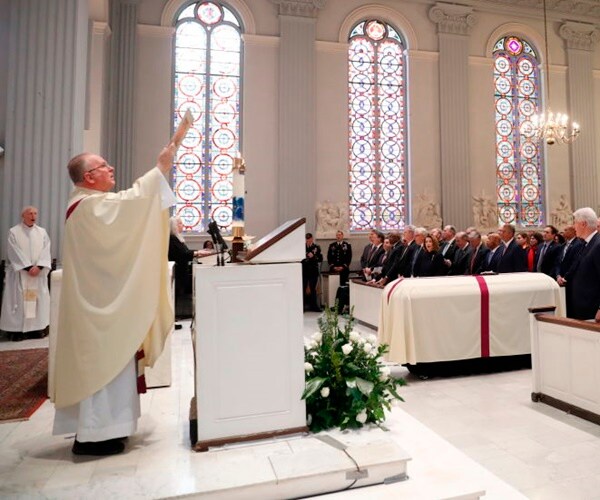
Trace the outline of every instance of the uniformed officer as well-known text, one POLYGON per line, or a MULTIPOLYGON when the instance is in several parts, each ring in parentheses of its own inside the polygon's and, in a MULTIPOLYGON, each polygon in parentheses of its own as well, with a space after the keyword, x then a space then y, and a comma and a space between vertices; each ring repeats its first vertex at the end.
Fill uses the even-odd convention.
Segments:
POLYGON ((344 241, 344 235, 343 231, 337 231, 336 236, 336 241, 330 244, 328 250, 327 261, 330 267, 330 272, 339 273, 340 275, 340 286, 343 286, 347 284, 349 275, 349 270, 352 259, 352 248, 350 243, 344 241))
POLYGON ((320 266, 323 258, 320 246, 315 243, 311 233, 306 233, 306 240, 305 245, 306 255, 302 262, 303 287, 304 307, 320 313, 321 309, 317 301, 317 285, 319 276, 320 266))

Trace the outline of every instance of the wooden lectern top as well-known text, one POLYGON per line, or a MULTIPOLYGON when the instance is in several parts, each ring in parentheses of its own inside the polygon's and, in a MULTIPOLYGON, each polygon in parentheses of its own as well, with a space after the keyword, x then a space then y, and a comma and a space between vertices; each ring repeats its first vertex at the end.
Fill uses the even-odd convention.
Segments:
MULTIPOLYGON (((293 219, 286 222, 255 242, 250 248, 246 254, 245 261, 249 262, 269 248, 279 242, 292 233, 306 224, 306 218, 299 218, 297 219, 293 219)), ((302 253, 305 249, 301 247, 302 253)), ((302 235, 302 239, 304 239, 304 235, 302 235)))

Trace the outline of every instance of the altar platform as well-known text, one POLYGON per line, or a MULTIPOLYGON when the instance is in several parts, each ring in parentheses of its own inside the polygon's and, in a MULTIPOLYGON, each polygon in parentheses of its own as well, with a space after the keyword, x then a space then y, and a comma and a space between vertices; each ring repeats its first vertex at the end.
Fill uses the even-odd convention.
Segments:
MULTIPOLYGON (((385 424, 391 432, 383 433, 411 456, 408 468, 409 480, 401 483, 363 488, 326 495, 325 498, 347 499, 448 498, 455 492, 457 483, 486 489, 486 499, 536 498, 588 498, 596 494, 600 478, 597 469, 599 427, 553 408, 531 402, 531 370, 449 379, 417 380, 400 367, 394 367, 393 373, 408 377, 409 385, 400 390, 406 401, 394 407, 385 424), (410 488, 428 487, 419 496, 410 488)), ((170 387, 153 389, 141 397, 142 411, 138 432, 128 442, 124 455, 97 459, 73 456, 70 452, 74 436, 51 436, 54 407, 47 401, 28 421, 0 424, 0 496, 14 498, 104 499, 108 497, 135 499, 188 497, 193 498, 229 498, 224 492, 246 489, 250 499, 257 479, 253 458, 280 441, 256 443, 198 453, 189 450, 188 402, 193 392, 193 351, 188 321, 183 321, 184 328, 173 333, 173 383, 170 387), (220 475, 208 477, 207 463, 221 461, 220 475), (229 457, 232 462, 222 462, 221 458, 229 457)), ((305 313, 304 329, 307 339, 316 330, 317 313, 305 313)), ((47 338, 19 342, 18 349, 48 346, 47 338)), ((16 343, 4 342, 0 346, 14 348, 16 343)))

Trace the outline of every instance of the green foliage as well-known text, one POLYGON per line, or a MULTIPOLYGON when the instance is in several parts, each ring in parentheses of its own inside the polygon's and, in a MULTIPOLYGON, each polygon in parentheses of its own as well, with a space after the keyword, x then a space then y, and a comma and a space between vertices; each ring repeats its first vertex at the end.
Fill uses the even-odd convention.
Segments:
POLYGON ((388 351, 388 346, 383 344, 378 345, 375 335, 370 335, 365 338, 353 330, 354 320, 351 314, 342 326, 337 310, 327 308, 323 316, 318 320, 319 330, 305 346, 305 361, 306 387, 302 397, 306 402, 309 428, 315 433, 333 427, 348 428, 360 428, 366 423, 375 423, 379 425, 385 420, 385 410, 390 410, 393 400, 402 400, 397 391, 397 386, 405 385, 404 379, 394 379, 389 376, 389 368, 383 364, 383 355, 388 351))

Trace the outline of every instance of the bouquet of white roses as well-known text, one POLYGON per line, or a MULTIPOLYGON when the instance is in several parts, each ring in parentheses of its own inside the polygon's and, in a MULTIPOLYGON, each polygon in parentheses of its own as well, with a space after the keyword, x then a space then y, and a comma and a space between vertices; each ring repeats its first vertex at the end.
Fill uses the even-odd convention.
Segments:
POLYGON ((394 379, 390 377, 390 368, 384 364, 382 356, 388 349, 387 345, 377 343, 377 337, 371 334, 365 338, 353 329, 354 320, 351 313, 344 327, 340 326, 338 312, 327 308, 324 315, 318 320, 320 331, 315 333, 305 345, 305 363, 306 385, 302 398, 306 400, 308 424, 312 432, 316 432, 333 427, 348 428, 361 428, 366 422, 380 423, 385 420, 385 409, 390 410, 393 399, 402 400, 396 390, 397 386, 405 385, 404 379, 394 379))

